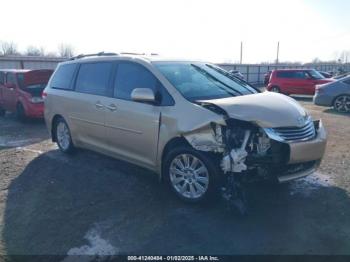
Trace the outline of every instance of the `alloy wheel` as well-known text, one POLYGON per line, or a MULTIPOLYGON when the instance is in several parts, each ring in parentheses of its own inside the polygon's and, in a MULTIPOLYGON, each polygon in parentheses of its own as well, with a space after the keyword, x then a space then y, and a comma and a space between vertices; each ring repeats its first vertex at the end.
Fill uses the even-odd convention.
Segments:
POLYGON ((59 122, 56 128, 56 132, 57 141, 60 147, 64 150, 68 150, 71 142, 71 138, 70 135, 69 130, 65 122, 61 121, 62 122, 59 122))
POLYGON ((334 102, 334 108, 339 112, 346 112, 344 113, 350 112, 350 96, 344 95, 337 97, 335 101, 334 102))
POLYGON ((170 165, 170 169, 169 171, 171 184, 176 191, 183 197, 189 199, 197 199, 203 196, 207 192, 209 184, 209 173, 207 168, 202 161, 193 155, 189 154, 180 154, 173 159, 170 165))

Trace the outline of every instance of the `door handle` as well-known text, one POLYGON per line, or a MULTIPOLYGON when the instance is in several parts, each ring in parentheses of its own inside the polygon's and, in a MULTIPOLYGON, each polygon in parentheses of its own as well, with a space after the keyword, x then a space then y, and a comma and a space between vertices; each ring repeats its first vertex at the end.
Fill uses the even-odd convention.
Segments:
POLYGON ((99 102, 98 101, 95 105, 96 108, 99 109, 103 108, 104 106, 99 102))
POLYGON ((112 104, 108 106, 105 107, 111 111, 116 111, 117 109, 116 105, 112 104))

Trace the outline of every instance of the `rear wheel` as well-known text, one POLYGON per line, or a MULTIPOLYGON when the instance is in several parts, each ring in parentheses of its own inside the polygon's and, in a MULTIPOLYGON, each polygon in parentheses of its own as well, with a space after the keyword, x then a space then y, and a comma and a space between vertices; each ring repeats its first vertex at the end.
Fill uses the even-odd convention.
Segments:
POLYGON ((206 153, 198 151, 190 147, 183 146, 171 150, 165 158, 164 173, 169 184, 173 192, 181 199, 187 202, 193 202, 191 203, 201 202, 214 196, 218 188, 218 183, 217 183, 219 171, 215 161, 206 154, 206 153))
POLYGON ((26 113, 24 108, 22 104, 20 103, 18 103, 16 107, 16 116, 19 121, 24 122, 26 119, 26 113))
POLYGON ((280 88, 276 86, 273 86, 270 91, 273 92, 277 93, 281 93, 280 88))
POLYGON ((62 118, 58 118, 60 119, 57 119, 54 125, 54 129, 56 141, 58 146, 62 152, 67 153, 72 153, 74 150, 74 146, 71 138, 71 134, 68 125, 64 119, 62 118))
POLYGON ((344 113, 349 113, 350 111, 350 96, 348 95, 340 95, 334 100, 333 105, 334 109, 339 112, 344 113))

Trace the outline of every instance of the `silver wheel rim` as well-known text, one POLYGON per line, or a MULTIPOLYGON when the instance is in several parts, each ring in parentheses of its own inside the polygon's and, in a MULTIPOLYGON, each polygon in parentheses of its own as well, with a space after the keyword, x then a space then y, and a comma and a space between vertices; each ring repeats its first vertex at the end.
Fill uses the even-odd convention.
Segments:
POLYGON ((279 89, 275 87, 274 86, 271 90, 272 92, 279 93, 279 89))
POLYGON ((350 112, 350 96, 341 96, 337 98, 336 99, 334 103, 334 107, 337 111, 342 112, 350 112))
POLYGON ((170 180, 173 187, 180 195, 186 198, 190 199, 194 199, 202 197, 206 193, 208 189, 209 181, 209 173, 206 167, 201 160, 194 156, 190 154, 181 154, 174 158, 171 163, 169 172, 170 176, 170 180))
POLYGON ((69 148, 70 142, 70 136, 69 131, 67 125, 63 122, 59 122, 59 123, 57 126, 57 139, 58 143, 63 150, 67 150, 69 148))

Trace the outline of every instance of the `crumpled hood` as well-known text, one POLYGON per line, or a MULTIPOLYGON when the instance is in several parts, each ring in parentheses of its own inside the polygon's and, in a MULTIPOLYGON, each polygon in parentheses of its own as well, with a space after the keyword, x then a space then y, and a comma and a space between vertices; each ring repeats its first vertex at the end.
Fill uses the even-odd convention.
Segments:
POLYGON ((220 107, 227 112, 228 115, 233 118, 246 121, 254 122, 261 127, 271 128, 278 127, 299 126, 303 124, 306 118, 307 114, 303 107, 295 100, 287 96, 281 94, 270 92, 264 92, 262 93, 220 99, 201 101, 204 102, 214 104, 220 107))

